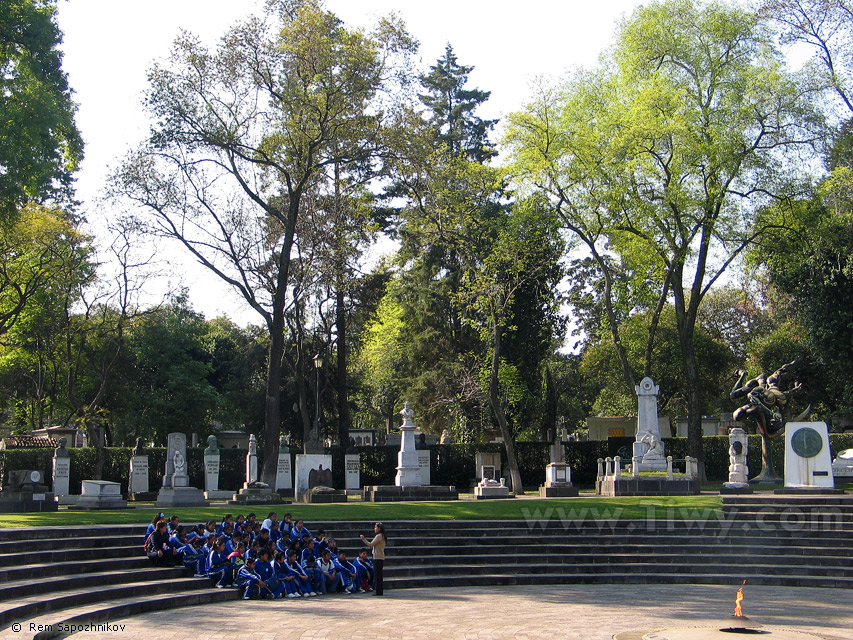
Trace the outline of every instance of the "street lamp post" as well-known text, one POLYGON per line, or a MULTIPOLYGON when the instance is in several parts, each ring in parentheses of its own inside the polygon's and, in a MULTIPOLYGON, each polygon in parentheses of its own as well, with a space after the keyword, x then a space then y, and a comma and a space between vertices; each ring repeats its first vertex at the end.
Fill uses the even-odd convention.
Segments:
POLYGON ((316 440, 320 442, 321 432, 321 407, 320 394, 321 390, 320 385, 320 371, 323 365, 323 357, 318 353, 313 359, 314 364, 316 371, 316 413, 315 436, 316 440))

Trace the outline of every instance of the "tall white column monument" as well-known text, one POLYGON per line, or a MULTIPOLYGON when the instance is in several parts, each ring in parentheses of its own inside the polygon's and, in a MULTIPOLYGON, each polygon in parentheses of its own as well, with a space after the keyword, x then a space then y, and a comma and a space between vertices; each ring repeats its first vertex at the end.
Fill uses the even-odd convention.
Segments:
POLYGON ((420 466, 416 449, 414 435, 416 427, 412 420, 413 412, 407 400, 401 413, 404 421, 400 428, 401 434, 401 447, 398 453, 398 460, 397 473, 395 479, 395 485, 400 487, 415 486, 421 486, 420 466))

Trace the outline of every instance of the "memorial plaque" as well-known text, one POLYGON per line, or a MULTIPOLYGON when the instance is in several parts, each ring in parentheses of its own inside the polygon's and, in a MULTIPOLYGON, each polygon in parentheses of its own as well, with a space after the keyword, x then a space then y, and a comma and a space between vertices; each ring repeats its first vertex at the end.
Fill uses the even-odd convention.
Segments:
POLYGON ((276 490, 293 490, 293 482, 291 458, 289 451, 287 452, 280 452, 278 458, 276 480, 276 490))
POLYGON ((345 457, 345 489, 350 490, 357 490, 361 489, 360 480, 360 455, 356 454, 347 454, 345 457))
POLYGON ((417 451, 419 468, 420 482, 421 486, 427 486, 431 485, 431 451, 428 449, 421 449, 417 451))
POLYGON ((482 479, 487 480, 495 480, 495 467, 492 465, 483 465, 481 473, 482 479))
POLYGON ((141 493, 149 491, 149 465, 148 456, 131 456, 130 463, 129 493, 141 493))

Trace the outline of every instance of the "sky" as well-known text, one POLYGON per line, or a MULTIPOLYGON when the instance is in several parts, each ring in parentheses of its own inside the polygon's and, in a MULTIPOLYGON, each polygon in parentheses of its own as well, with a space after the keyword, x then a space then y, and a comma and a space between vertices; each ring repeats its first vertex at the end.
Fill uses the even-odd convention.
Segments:
MULTIPOLYGON (((64 34, 63 63, 78 106, 77 122, 86 144, 84 161, 77 177, 77 194, 90 221, 97 227, 99 213, 96 204, 110 171, 118 165, 124 155, 144 139, 149 126, 141 101, 147 86, 146 73, 154 61, 166 58, 171 44, 183 28, 212 45, 236 22, 259 10, 263 3, 252 0, 151 0, 141 3, 118 0, 60 0, 58 22, 64 34)), ((601 52, 612 43, 618 21, 642 3, 638 0, 597 0, 590 4, 581 0, 527 0, 522 3, 498 3, 481 0, 434 0, 428 3, 409 0, 326 0, 326 6, 350 26, 369 28, 378 17, 393 12, 404 20, 411 34, 420 41, 420 67, 425 70, 441 56, 447 43, 452 45, 460 64, 475 66, 469 77, 469 86, 492 92, 490 100, 478 114, 485 118, 499 118, 520 108, 531 94, 531 83, 538 78, 556 80, 573 68, 593 66, 601 52)), ((176 252, 170 252, 169 286, 187 285, 193 307, 210 318, 225 314, 240 324, 259 321, 236 296, 218 284, 214 277, 176 252)))

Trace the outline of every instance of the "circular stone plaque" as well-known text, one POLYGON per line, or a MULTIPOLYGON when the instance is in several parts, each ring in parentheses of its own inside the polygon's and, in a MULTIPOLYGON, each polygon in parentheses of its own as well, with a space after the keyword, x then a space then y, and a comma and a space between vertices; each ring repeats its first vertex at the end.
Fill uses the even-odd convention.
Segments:
POLYGON ((805 458, 815 457, 823 449, 823 439, 817 431, 808 427, 803 427, 794 432, 791 438, 791 445, 794 452, 799 456, 805 458))

